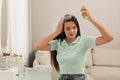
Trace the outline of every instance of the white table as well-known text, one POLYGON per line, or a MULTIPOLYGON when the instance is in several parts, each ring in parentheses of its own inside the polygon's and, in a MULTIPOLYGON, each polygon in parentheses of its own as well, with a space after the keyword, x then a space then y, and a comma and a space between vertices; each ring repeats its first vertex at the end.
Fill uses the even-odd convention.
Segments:
POLYGON ((0 80, 18 80, 18 68, 0 68, 0 80))
POLYGON ((38 68, 26 68, 26 73, 25 80, 51 80, 51 68, 49 67, 40 67, 38 68))
POLYGON ((12 68, 6 68, 8 69, 4 68, 1 68, 0 71, 0 80, 52 80, 51 77, 51 68, 49 67, 42 66, 37 68, 24 67, 24 69, 12 68))

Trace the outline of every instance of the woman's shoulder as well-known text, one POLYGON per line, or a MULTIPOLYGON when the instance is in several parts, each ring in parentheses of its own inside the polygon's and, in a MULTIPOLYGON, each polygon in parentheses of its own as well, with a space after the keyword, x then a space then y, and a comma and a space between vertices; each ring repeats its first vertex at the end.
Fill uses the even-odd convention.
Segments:
POLYGON ((96 37, 94 36, 81 36, 81 40, 89 40, 96 39, 96 37))
POLYGON ((97 38, 94 36, 79 36, 82 38, 97 38))
POLYGON ((49 42, 54 42, 58 43, 61 42, 61 39, 54 39, 56 40, 52 40, 49 42))

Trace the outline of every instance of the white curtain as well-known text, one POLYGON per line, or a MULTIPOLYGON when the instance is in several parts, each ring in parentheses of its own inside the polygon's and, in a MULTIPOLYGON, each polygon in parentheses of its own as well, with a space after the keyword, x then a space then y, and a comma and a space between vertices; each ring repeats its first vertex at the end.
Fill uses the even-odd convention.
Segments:
POLYGON ((2 6, 2 0, 0 0, 0 55, 2 53, 1 42, 1 18, 2 6))
POLYGON ((23 59, 24 57, 25 61, 28 61, 29 43, 29 37, 28 16, 29 16, 28 13, 29 10, 28 5, 28 1, 30 0, 0 0, 0 53, 4 52, 11 53, 15 53, 23 55, 23 59), (1 15, 2 13, 2 17, 1 15))
POLYGON ((9 12, 8 17, 9 22, 8 20, 10 31, 9 31, 11 34, 10 39, 11 39, 10 43, 12 44, 8 44, 10 46, 11 45, 11 52, 14 53, 20 54, 22 55, 24 60, 27 61, 28 61, 29 47, 29 34, 28 19, 28 1, 30 0, 8 0, 8 14, 9 12))
POLYGON ((9 21, 8 17, 9 19, 8 14, 9 14, 8 11, 8 0, 0 0, 0 53, 5 52, 6 53, 10 53, 11 51, 11 44, 10 46, 11 42, 10 44, 11 41, 10 36, 11 36, 9 22, 9 21))

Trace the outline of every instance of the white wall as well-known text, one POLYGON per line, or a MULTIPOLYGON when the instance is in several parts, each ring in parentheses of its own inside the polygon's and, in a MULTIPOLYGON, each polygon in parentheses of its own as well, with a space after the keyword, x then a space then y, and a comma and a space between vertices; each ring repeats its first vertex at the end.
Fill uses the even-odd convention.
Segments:
POLYGON ((31 0, 31 9, 32 15, 31 19, 32 25, 32 45, 34 49, 34 46, 39 40, 40 39, 46 35, 50 33, 54 30, 55 30, 57 22, 60 18, 62 16, 64 16, 64 14, 71 13, 75 15, 78 18, 82 34, 83 35, 91 36, 95 36, 99 35, 99 32, 94 27, 91 23, 86 20, 83 19, 80 12, 80 9, 83 4, 90 10, 95 19, 101 23, 103 25, 104 25, 107 30, 114 36, 114 40, 108 44, 106 44, 100 47, 113 48, 120 49, 119 41, 120 41, 120 22, 120 14, 120 0, 31 0))

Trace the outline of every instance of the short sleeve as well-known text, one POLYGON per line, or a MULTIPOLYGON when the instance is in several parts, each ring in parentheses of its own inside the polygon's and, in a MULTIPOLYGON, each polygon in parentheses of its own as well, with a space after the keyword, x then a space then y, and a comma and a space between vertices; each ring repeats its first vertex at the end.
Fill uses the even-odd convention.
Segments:
POLYGON ((51 47, 51 51, 57 50, 58 46, 57 47, 58 40, 53 40, 49 43, 51 47))
POLYGON ((96 46, 96 37, 86 37, 86 41, 85 39, 86 43, 86 47, 88 48, 91 48, 96 46))

